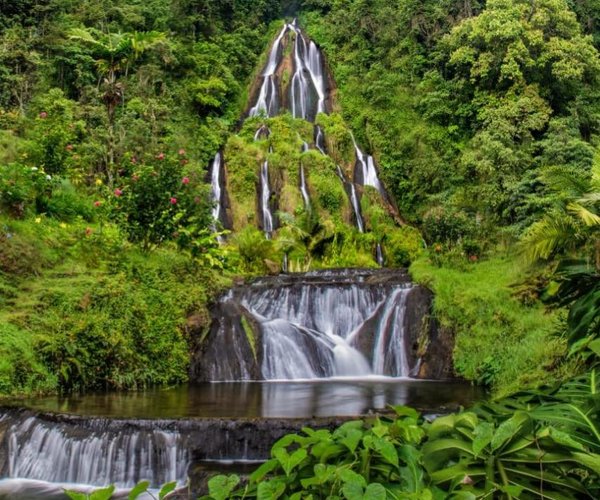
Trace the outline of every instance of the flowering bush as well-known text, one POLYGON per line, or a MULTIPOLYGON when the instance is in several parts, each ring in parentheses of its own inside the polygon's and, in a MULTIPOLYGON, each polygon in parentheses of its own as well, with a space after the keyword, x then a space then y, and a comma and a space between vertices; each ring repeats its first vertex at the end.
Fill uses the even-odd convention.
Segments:
POLYGON ((6 211, 14 217, 23 217, 29 212, 33 212, 42 195, 47 194, 52 190, 53 181, 51 177, 49 179, 45 172, 35 167, 31 168, 20 164, 9 164, 11 165, 0 166, 0 208, 6 211))
POLYGON ((108 199, 112 209, 112 216, 126 231, 130 240, 141 243, 146 248, 170 240, 178 240, 180 235, 179 228, 191 226, 201 229, 209 227, 211 220, 210 205, 207 187, 202 180, 202 174, 194 171, 185 172, 180 160, 180 155, 170 155, 166 153, 161 153, 150 158, 148 164, 138 159, 129 178, 123 180, 122 184, 112 192, 108 199))

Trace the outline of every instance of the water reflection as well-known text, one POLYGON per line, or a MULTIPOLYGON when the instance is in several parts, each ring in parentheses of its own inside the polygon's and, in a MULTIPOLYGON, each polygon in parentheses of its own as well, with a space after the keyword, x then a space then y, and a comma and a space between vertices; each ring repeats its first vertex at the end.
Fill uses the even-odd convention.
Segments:
POLYGON ((427 412, 449 411, 459 406, 468 406, 484 396, 481 390, 462 383, 387 379, 364 379, 360 380, 330 380, 298 382, 248 382, 212 383, 184 386, 166 390, 150 390, 139 392, 90 394, 65 398, 57 397, 34 399, 18 402, 19 406, 27 406, 39 410, 81 415, 120 418, 144 418, 163 419, 217 417, 231 418, 254 417, 302 417, 353 416, 384 409, 390 405, 408 405, 427 412))

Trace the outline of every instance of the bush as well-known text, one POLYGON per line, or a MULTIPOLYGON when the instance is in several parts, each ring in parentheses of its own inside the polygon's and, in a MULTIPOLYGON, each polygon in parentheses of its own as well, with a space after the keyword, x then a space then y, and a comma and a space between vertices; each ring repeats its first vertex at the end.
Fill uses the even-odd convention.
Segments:
POLYGON ((158 154, 150 163, 136 166, 130 177, 124 178, 121 186, 108 194, 112 217, 125 231, 131 241, 140 243, 145 248, 178 238, 178 227, 193 224, 200 230, 209 227, 212 221, 210 198, 200 172, 186 171, 183 166, 187 164, 184 152, 174 155, 158 154))
POLYGON ((23 217, 29 213, 34 213, 36 208, 36 203, 41 196, 50 193, 52 188, 52 179, 41 170, 35 167, 31 168, 21 164, 15 163, 0 167, 0 208, 8 212, 11 216, 19 218, 23 217))
POLYGON ((387 265, 391 267, 406 267, 420 255, 423 251, 423 240, 420 232, 415 228, 409 226, 405 226, 394 230, 385 239, 385 248, 387 265))
POLYGON ((22 330, 0 319, 0 394, 7 395, 42 393, 54 391, 57 387, 57 379, 42 364, 36 355, 30 333, 22 330))

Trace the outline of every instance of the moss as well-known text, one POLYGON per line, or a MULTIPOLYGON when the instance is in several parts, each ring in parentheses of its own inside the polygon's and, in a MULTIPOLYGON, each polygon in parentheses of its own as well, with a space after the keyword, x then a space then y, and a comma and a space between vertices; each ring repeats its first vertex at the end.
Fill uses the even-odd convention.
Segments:
POLYGON ((258 360, 257 356, 256 343, 257 342, 256 335, 252 327, 246 318, 242 316, 241 321, 242 326, 247 339, 253 354, 255 361, 258 360))

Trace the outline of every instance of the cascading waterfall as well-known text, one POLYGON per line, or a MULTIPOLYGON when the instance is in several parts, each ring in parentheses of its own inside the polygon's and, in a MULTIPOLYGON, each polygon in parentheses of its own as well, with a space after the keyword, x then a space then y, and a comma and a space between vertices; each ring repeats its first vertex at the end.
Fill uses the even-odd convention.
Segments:
MULTIPOLYGON (((218 224, 221 223, 223 200, 222 201, 223 192, 222 194, 221 179, 222 157, 221 152, 218 152, 213 160, 211 167, 211 197, 213 204, 212 212, 213 222, 214 220, 213 228, 214 232, 218 230, 218 224)), ((222 236, 218 237, 219 242, 222 242, 222 236)))
MULTIPOLYGON (((291 276, 284 281, 269 282, 278 278, 265 278, 252 285, 235 289, 221 299, 219 309, 229 312, 214 327, 214 339, 226 339, 231 355, 226 358, 209 355, 206 360, 210 380, 227 380, 228 374, 243 379, 286 380, 323 378, 344 376, 361 377, 372 375, 399 377, 410 377, 411 367, 407 353, 406 322, 407 299, 415 288, 409 282, 369 283, 353 271, 340 270, 317 272, 291 276), (249 366, 247 351, 239 343, 247 342, 248 330, 241 327, 241 336, 232 337, 231 314, 234 310, 243 312, 245 324, 256 324, 258 347, 254 347, 260 355, 254 360, 255 368, 249 366)), ((214 344, 215 353, 224 347, 214 344)))
POLYGON ((282 50, 282 40, 290 27, 287 23, 281 31, 273 44, 266 67, 263 73, 263 80, 255 106, 250 109, 249 116, 253 117, 263 113, 267 116, 274 116, 278 113, 279 107, 278 100, 277 83, 275 73, 280 63, 282 50))
POLYGON ((324 133, 321 127, 317 125, 316 127, 315 125, 315 145, 318 150, 324 155, 326 155, 326 151, 325 138, 324 133))
POLYGON ((348 192, 351 204, 354 214, 357 227, 360 233, 364 233, 364 223, 360 209, 360 205, 355 185, 347 180, 340 166, 338 164, 336 167, 336 172, 338 176, 344 185, 345 188, 348 192))
POLYGON ((294 46, 294 62, 295 70, 290 87, 292 115, 294 118, 309 119, 309 115, 310 101, 312 89, 311 82, 307 77, 308 72, 306 68, 305 63, 307 49, 306 42, 300 31, 295 29, 296 34, 294 46))
POLYGON ((271 212, 270 204, 271 192, 269 182, 269 168, 268 161, 266 160, 262 163, 260 179, 261 185, 261 206, 263 229, 267 238, 270 238, 274 228, 272 210, 271 212))
POLYGON ((356 154, 357 166, 355 173, 355 181, 358 182, 364 186, 373 186, 381 195, 385 197, 385 191, 376 170, 373 158, 371 155, 365 155, 360 149, 356 142, 354 136, 352 136, 356 154))
POLYGON ((377 243, 376 250, 376 261, 380 267, 384 267, 385 265, 385 257, 383 253, 383 249, 381 243, 377 243))
POLYGON ((176 432, 149 429, 131 432, 117 431, 113 432, 100 428, 84 433, 70 425, 44 421, 33 416, 9 426, 7 434, 9 452, 8 477, 26 478, 52 482, 98 485, 115 484, 120 487, 132 487, 141 479, 149 480, 154 487, 172 481, 185 482, 190 457, 183 437, 176 432))
POLYGON ((306 181, 305 173, 303 164, 301 162, 300 167, 300 188, 306 211, 310 210, 311 205, 310 202, 310 197, 308 191, 308 187, 306 181))

